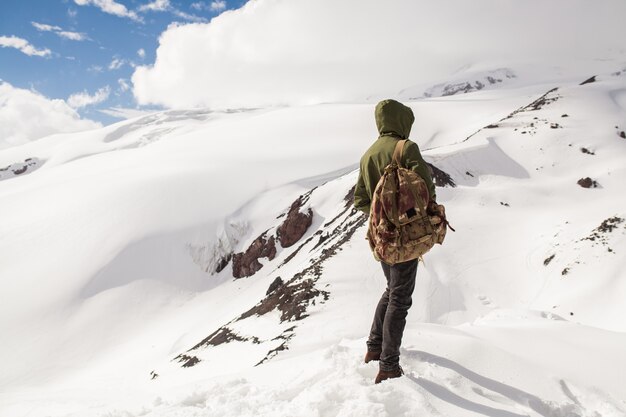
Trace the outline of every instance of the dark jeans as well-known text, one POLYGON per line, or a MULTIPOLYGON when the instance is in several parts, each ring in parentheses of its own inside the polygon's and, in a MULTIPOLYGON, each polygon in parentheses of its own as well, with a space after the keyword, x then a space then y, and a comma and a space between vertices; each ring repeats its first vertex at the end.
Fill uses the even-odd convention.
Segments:
POLYGON ((387 280, 387 287, 382 296, 376 309, 367 345, 369 351, 380 351, 380 369, 384 371, 396 371, 399 366, 400 347, 408 311, 412 304, 412 294, 414 290, 417 270, 418 260, 412 260, 391 266, 381 262, 384 273, 387 280))

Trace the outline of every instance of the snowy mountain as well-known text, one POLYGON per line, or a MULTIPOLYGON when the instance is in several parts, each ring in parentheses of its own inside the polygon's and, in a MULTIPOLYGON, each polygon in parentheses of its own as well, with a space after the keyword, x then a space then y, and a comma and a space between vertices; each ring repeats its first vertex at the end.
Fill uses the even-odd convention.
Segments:
POLYGON ((0 328, 4 334, 0 350, 0 416, 114 416, 293 416, 441 415, 446 416, 626 416, 626 343, 624 253, 626 249, 626 198, 624 194, 626 143, 626 71, 555 84, 498 85, 494 88, 410 101, 417 120, 412 135, 437 173, 438 194, 456 230, 421 263, 401 354, 405 377, 373 385, 377 365, 361 363, 371 318, 385 281, 364 240, 367 218, 351 208, 358 158, 376 137, 372 104, 339 104, 217 112, 201 110, 164 112, 81 133, 57 135, 0 152, 0 165, 13 173, 0 181, 0 254, 0 328))

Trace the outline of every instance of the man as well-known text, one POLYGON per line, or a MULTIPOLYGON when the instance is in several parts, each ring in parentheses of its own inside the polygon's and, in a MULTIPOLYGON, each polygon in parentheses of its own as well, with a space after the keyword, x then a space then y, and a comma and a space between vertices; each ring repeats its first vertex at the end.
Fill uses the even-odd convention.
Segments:
MULTIPOLYGON (((375 383, 391 378, 400 377, 403 373, 399 363, 400 347, 408 311, 412 303, 411 299, 415 284, 418 260, 415 260, 389 265, 381 261, 383 271, 387 281, 387 286, 377 306, 367 344, 367 352, 364 359, 366 363, 379 360, 379 370, 375 383)), ((377 104, 375 111, 375 119, 380 136, 361 158, 359 175, 355 190, 354 199, 355 207, 369 215, 372 198, 375 188, 387 165, 391 163, 397 141, 408 137, 415 118, 410 108, 394 100, 384 100, 377 104)), ((431 202, 436 201, 435 190, 429 168, 423 159, 417 144, 408 140, 403 147, 402 166, 415 172, 424 179, 428 187, 431 202)))

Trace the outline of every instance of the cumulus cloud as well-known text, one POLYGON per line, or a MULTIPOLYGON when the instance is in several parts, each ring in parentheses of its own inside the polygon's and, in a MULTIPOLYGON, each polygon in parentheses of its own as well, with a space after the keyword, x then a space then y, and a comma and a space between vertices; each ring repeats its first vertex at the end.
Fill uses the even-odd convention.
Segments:
POLYGON ((110 89, 109 85, 99 89, 92 95, 91 95, 86 91, 81 92, 70 95, 67 100, 67 104, 72 108, 76 109, 96 104, 98 104, 107 100, 110 94, 110 89))
POLYGON ((142 59, 144 59, 146 55, 146 53, 144 49, 142 48, 137 51, 137 55, 142 59))
POLYGON ((0 80, 0 149, 25 143, 51 134, 80 131, 101 127, 99 123, 90 120, 82 119, 76 111, 67 105, 66 101, 55 99, 49 99, 36 92, 14 87, 10 84, 0 80))
POLYGON ((13 48, 17 49, 23 53, 30 56, 35 56, 46 57, 51 55, 51 51, 47 48, 41 49, 36 48, 25 39, 14 36, 0 36, 0 47, 4 47, 13 48))
POLYGON ((76 41, 83 41, 89 39, 85 34, 77 32, 67 31, 63 30, 61 27, 35 22, 30 22, 38 31, 52 32, 63 38, 76 41))
POLYGON ((127 9, 124 5, 117 2, 113 0, 73 0, 77 5, 82 6, 92 5, 98 8, 104 12, 108 14, 114 15, 120 17, 129 18, 136 21, 142 21, 141 17, 137 15, 134 11, 127 9))
POLYGON ((350 100, 381 91, 396 91, 423 81, 438 80, 449 75, 461 66, 492 62, 499 67, 520 61, 545 66, 568 59, 600 59, 610 47, 621 48, 626 37, 626 27, 621 20, 626 14, 626 1, 608 0, 600 3, 583 0, 524 1, 512 0, 451 0, 443 2, 428 0, 396 0, 383 3, 372 0, 258 0, 249 2, 240 9, 223 13, 207 23, 171 27, 161 35, 155 64, 136 68, 132 78, 135 96, 140 104, 158 104, 173 108, 196 106, 225 107, 252 106, 350 100))

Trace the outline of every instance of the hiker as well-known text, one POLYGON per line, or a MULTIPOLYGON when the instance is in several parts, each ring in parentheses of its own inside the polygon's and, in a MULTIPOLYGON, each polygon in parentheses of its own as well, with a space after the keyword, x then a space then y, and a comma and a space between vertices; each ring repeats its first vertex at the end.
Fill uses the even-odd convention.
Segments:
MULTIPOLYGON (((370 333, 367 343, 367 351, 364 362, 379 361, 379 371, 375 380, 375 384, 390 378, 400 377, 403 373, 399 363, 400 347, 408 311, 412 303, 411 299, 415 284, 418 262, 418 258, 390 265, 381 260, 382 268, 387 281, 387 286, 376 308, 370 333)), ((354 207, 369 215, 375 189, 387 166, 391 163, 398 141, 408 138, 415 118, 410 108, 395 100, 383 100, 375 107, 375 120, 380 136, 365 153, 360 160, 360 172, 354 194, 354 207)), ((430 205, 435 203, 435 189, 429 168, 423 159, 416 143, 407 140, 402 146, 401 159, 402 166, 413 171, 423 179, 428 190, 430 205)))

